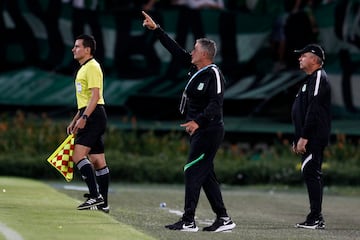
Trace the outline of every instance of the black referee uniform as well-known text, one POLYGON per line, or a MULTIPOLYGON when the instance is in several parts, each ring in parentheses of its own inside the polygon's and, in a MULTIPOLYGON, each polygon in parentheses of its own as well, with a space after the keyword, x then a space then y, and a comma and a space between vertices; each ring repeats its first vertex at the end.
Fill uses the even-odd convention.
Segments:
POLYGON ((190 150, 187 162, 184 168, 185 178, 185 200, 184 213, 182 219, 189 222, 194 221, 195 213, 200 194, 201 188, 203 188, 213 210, 216 214, 218 218, 228 216, 223 201, 219 185, 214 170, 214 158, 224 136, 223 110, 224 78, 221 72, 214 63, 198 71, 195 66, 191 64, 191 57, 190 53, 184 50, 159 27, 155 31, 162 45, 180 62, 185 66, 190 67, 189 80, 185 88, 180 111, 186 113, 186 122, 193 120, 200 126, 190 137, 190 150))
POLYGON ((292 118, 295 128, 295 135, 294 144, 296 144, 301 137, 308 140, 306 147, 306 151, 302 156, 302 164, 301 169, 303 177, 307 187, 310 204, 310 213, 308 216, 308 220, 315 219, 321 219, 323 189, 322 174, 321 168, 323 159, 323 155, 324 147, 328 146, 331 128, 331 94, 330 85, 328 81, 327 75, 324 70, 320 68, 308 76, 297 94, 292 109, 292 118))

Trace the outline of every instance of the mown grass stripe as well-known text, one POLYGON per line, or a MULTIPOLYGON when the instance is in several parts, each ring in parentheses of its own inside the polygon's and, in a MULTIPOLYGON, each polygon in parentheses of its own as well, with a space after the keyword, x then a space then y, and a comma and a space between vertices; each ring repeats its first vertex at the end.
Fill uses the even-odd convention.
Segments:
POLYGON ((111 240, 115 239, 126 240, 130 239, 153 240, 153 238, 143 233, 136 230, 132 227, 116 220, 110 215, 97 211, 79 211, 75 209, 79 202, 63 193, 57 191, 46 184, 29 179, 0 177, 0 222, 17 232, 26 240, 49 239, 53 240, 74 239, 85 239, 90 240, 94 239, 111 240))

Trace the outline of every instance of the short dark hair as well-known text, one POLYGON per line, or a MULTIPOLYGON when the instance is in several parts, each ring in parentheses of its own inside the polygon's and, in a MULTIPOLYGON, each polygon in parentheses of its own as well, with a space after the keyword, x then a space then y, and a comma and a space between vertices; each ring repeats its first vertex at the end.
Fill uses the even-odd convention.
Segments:
POLYGON ((76 40, 80 40, 79 39, 83 40, 83 46, 85 47, 89 47, 91 49, 90 54, 93 55, 95 54, 96 50, 96 42, 94 37, 90 35, 84 34, 82 34, 77 37, 76 36, 76 40))

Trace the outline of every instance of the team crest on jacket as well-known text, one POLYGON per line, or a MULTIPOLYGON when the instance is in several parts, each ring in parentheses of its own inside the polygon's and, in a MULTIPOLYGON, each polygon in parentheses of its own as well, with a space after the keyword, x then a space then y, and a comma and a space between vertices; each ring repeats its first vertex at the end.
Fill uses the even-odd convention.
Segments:
POLYGON ((199 90, 199 91, 203 90, 204 86, 204 83, 199 83, 199 86, 198 84, 197 90, 199 90))
POLYGON ((304 84, 302 88, 302 92, 305 92, 306 90, 306 84, 304 84))

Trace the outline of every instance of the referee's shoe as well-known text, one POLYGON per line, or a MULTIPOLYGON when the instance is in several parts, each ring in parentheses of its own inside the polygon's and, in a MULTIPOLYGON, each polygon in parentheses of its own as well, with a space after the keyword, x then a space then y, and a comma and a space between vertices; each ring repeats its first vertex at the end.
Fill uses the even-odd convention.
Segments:
MULTIPOLYGON (((110 211, 110 207, 107 205, 105 205, 105 201, 104 200, 104 204, 99 205, 90 207, 89 210, 97 210, 102 211, 106 213, 109 213, 110 211)), ((85 193, 83 196, 88 199, 90 198, 90 194, 89 193, 85 193)))
POLYGON ((94 198, 88 198, 84 203, 80 204, 77 208, 79 210, 85 210, 90 209, 95 206, 102 205, 100 204, 104 204, 104 200, 101 194, 98 197, 94 198))

